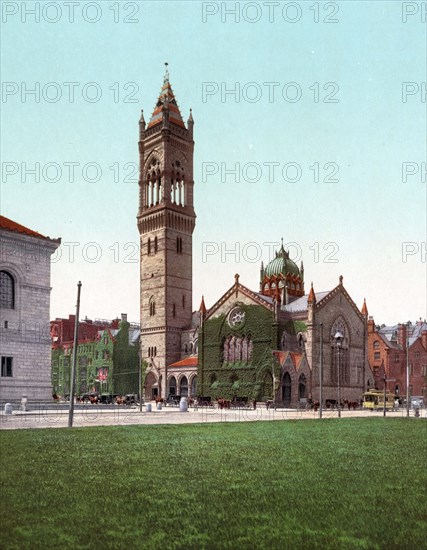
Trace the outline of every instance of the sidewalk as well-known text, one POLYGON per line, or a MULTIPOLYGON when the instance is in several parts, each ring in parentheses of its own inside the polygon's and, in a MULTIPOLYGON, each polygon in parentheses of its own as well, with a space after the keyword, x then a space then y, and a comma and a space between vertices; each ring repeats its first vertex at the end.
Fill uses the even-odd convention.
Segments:
MULTIPOLYGON (((73 427, 143 425, 230 422, 289 420, 319 419, 319 412, 307 411, 301 411, 290 409, 268 409, 264 408, 250 409, 232 409, 200 408, 196 410, 191 409, 187 412, 181 412, 175 407, 165 407, 158 411, 153 403, 151 412, 145 412, 145 404, 141 413, 138 407, 109 409, 99 408, 95 405, 88 405, 84 410, 74 410, 73 427)), ((11 416, 0 412, 0 429, 64 428, 68 426, 68 410, 39 409, 25 412, 15 410, 11 416)), ((341 411, 342 418, 364 417, 368 418, 384 416, 382 411, 357 410, 355 411, 341 411)), ((395 412, 387 412, 387 418, 406 418, 406 409, 395 412)), ((337 411, 323 411, 323 419, 338 418, 337 411)), ((427 412, 425 408, 420 413, 420 418, 427 419, 427 412)), ((414 411, 410 410, 410 416, 414 418, 414 411)))

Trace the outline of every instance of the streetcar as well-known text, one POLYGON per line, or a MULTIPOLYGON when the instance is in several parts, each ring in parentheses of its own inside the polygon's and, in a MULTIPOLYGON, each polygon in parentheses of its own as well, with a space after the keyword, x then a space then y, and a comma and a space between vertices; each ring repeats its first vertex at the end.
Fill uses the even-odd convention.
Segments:
POLYGON ((363 408, 373 410, 384 410, 384 396, 385 394, 386 400, 385 406, 386 410, 393 410, 395 406, 395 402, 396 396, 392 393, 388 391, 384 394, 383 390, 369 390, 363 394, 363 408))

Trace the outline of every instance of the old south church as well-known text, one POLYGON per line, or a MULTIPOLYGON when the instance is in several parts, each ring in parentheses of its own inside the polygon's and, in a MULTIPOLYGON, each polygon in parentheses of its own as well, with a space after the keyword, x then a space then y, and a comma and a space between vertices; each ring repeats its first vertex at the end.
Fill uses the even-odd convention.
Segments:
POLYGON ((319 399, 319 368, 322 363, 323 399, 336 399, 339 377, 342 399, 359 400, 365 389, 375 384, 367 359, 367 309, 365 303, 360 311, 347 292, 340 276, 336 286, 327 292, 315 292, 312 284, 306 293, 303 267, 295 264, 283 246, 276 253, 276 257, 265 266, 261 266, 259 289, 255 290, 244 286, 235 274, 233 285, 210 308, 206 308, 203 299, 198 312, 192 311, 192 236, 195 226, 193 166, 194 145, 193 134, 194 123, 191 112, 185 125, 166 72, 163 85, 151 118, 147 125, 142 113, 139 123, 139 208, 137 218, 141 248, 140 291, 141 340, 141 356, 148 364, 144 386, 146 398, 167 397, 171 394, 185 396, 238 397, 260 400, 274 398, 288 406, 296 406, 301 398, 319 399), (334 338, 339 331, 343 340, 334 338))

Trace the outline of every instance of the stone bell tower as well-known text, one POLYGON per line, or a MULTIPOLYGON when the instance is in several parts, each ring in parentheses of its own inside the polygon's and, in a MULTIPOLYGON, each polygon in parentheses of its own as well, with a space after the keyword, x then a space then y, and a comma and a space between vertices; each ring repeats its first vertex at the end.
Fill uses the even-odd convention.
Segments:
POLYGON ((186 127, 182 119, 169 79, 169 74, 166 68, 163 85, 150 121, 147 126, 142 113, 139 123, 139 207, 137 221, 140 237, 140 309, 141 331, 141 356, 149 365, 145 382, 145 398, 151 398, 155 396, 166 397, 167 366, 180 359, 181 337, 182 330, 191 326, 192 312, 192 237, 196 217, 193 205, 193 153, 194 149, 193 132, 194 123, 191 112, 186 127))

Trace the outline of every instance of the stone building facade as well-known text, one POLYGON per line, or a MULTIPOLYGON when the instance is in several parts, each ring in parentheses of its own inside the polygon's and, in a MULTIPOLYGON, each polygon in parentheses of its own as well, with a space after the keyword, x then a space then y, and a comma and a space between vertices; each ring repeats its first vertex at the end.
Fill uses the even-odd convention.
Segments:
POLYGON ((51 256, 61 243, 60 239, 52 239, 17 223, 0 215, 0 332, 1 352, 0 401, 18 400, 25 396, 32 401, 52 399, 52 392, 50 369, 50 340, 49 336, 51 256))
POLYGON ((338 366, 342 399, 359 400, 366 387, 374 386, 374 379, 367 360, 367 315, 358 309, 341 282, 330 292, 305 294, 303 265, 297 266, 282 245, 275 258, 265 267, 261 266, 259 293, 255 292, 236 282, 213 307, 207 311, 203 300, 198 313, 192 313, 192 235, 195 225, 195 214, 193 206, 193 130, 194 122, 191 113, 185 126, 166 72, 163 85, 152 116, 147 126, 142 114, 139 123, 139 161, 140 165, 138 225, 141 248, 140 308, 141 316, 141 354, 148 364, 144 396, 149 399, 183 394, 230 398, 234 395, 259 399, 275 397, 289 406, 296 406, 302 398, 319 398, 320 356, 323 362, 324 399, 337 399, 338 366), (343 335, 342 347, 337 348, 334 337, 338 329, 343 335))
POLYGON ((374 386, 374 377, 367 360, 367 339, 366 328, 367 318, 357 307, 345 289, 341 277, 337 286, 329 292, 315 293, 312 286, 308 295, 292 295, 285 286, 298 282, 302 286, 304 276, 291 265, 287 252, 282 248, 275 257, 283 260, 267 266, 266 270, 261 269, 261 292, 255 292, 240 284, 237 274, 235 284, 205 313, 199 334, 198 393, 204 396, 263 400, 274 398, 276 402, 289 407, 296 407, 305 399, 319 400, 320 372, 322 362, 323 400, 338 400, 338 382, 341 400, 359 401, 366 388, 374 386), (282 282, 280 292, 264 286, 273 282, 282 282), (338 350, 335 334, 339 331, 343 337, 338 350), (270 280, 266 281, 265 272, 269 273, 270 280), (296 277, 287 277, 290 272, 296 277))
POLYGON ((414 323, 400 324, 392 326, 376 326, 373 317, 368 318, 368 351, 369 361, 375 376, 375 386, 379 389, 383 389, 385 382, 387 390, 405 398, 407 387, 406 379, 407 364, 409 369, 409 395, 423 396, 427 402, 427 322, 420 320, 414 323))
POLYGON ((163 85, 152 116, 147 126, 142 113, 139 123, 139 206, 137 220, 140 237, 141 268, 140 279, 141 356, 148 364, 145 386, 146 398, 167 395, 168 366, 182 359, 182 340, 185 333, 192 330, 192 236, 196 218, 193 205, 193 123, 191 112, 186 126, 183 121, 166 71, 163 85))

